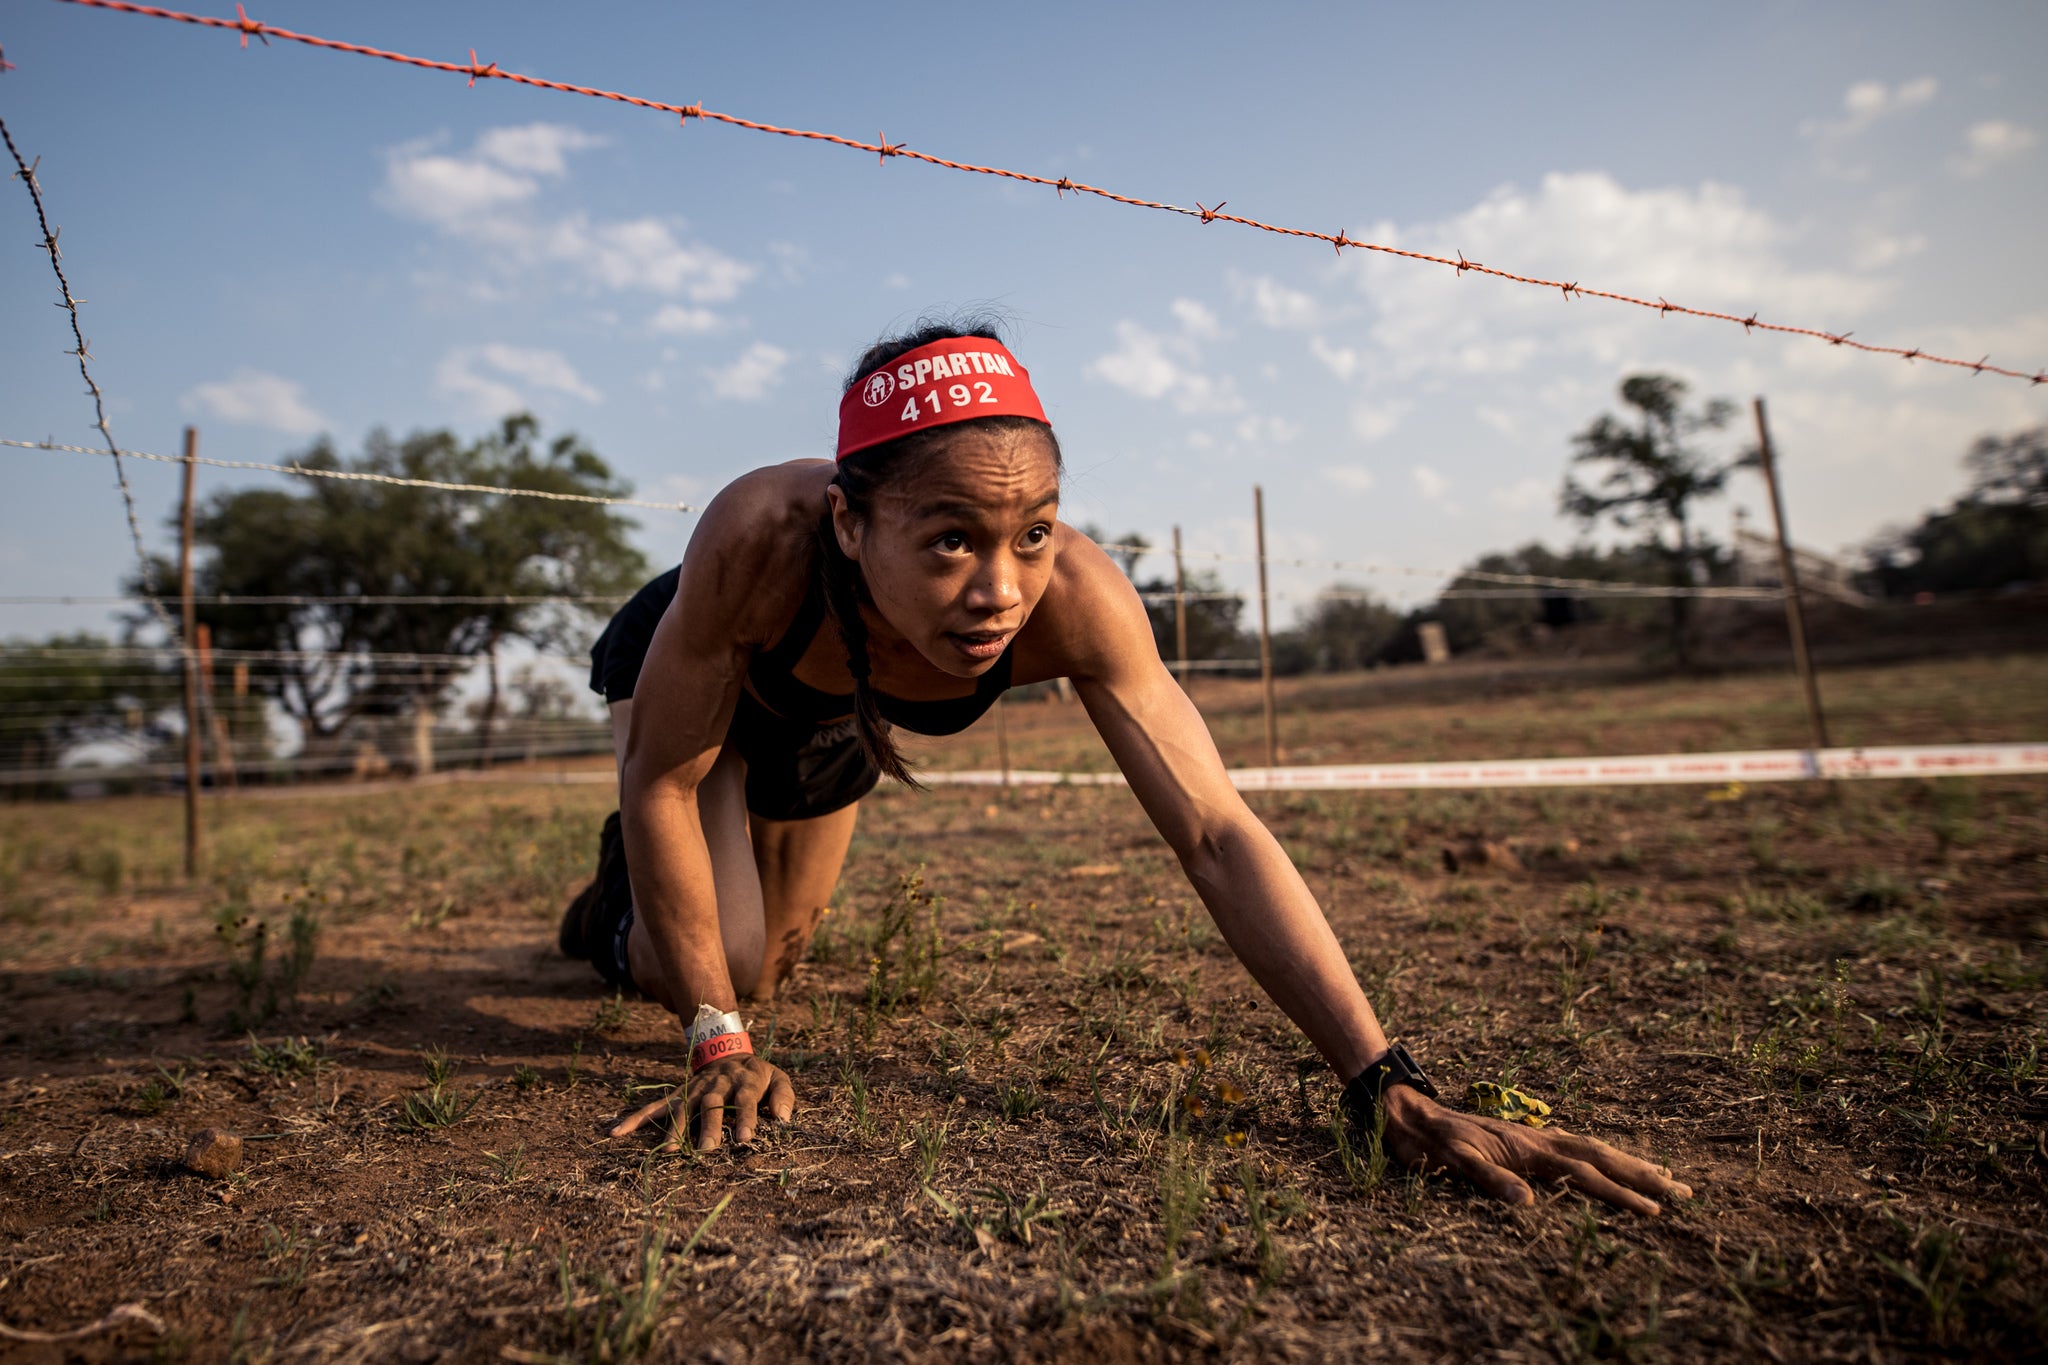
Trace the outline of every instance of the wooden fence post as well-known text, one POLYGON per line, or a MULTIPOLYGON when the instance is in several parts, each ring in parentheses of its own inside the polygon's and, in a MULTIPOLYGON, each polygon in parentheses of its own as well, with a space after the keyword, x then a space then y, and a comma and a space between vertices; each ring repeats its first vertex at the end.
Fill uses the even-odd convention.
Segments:
POLYGON ((1772 444, 1767 426, 1764 400, 1760 395, 1752 401, 1759 442, 1760 467, 1771 500, 1784 601, 1795 664, 1804 692, 1813 743, 1817 751, 1831 747, 1808 644, 1795 557, 1788 534, 1772 444))
POLYGON ((192 557, 194 535, 197 434, 195 426, 184 428, 179 577, 180 581, 185 732, 185 822, 184 865, 187 878, 197 877, 201 858, 200 800, 201 760, 200 706, 192 557))
POLYGON ((1262 487, 1254 485, 1256 546, 1258 569, 1260 620, 1260 659, 1263 693, 1265 732, 1266 766, 1271 768, 1279 766, 1270 626, 1267 559, 1262 487))

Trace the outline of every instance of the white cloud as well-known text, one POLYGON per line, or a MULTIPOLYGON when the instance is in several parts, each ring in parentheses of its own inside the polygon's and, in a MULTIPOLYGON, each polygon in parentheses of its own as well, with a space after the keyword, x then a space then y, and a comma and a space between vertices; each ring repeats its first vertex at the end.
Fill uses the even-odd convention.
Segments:
POLYGON ((1555 497, 1556 482, 1533 476, 1523 478, 1508 486, 1495 488, 1489 491, 1488 498, 1495 506, 1511 512, 1526 514, 1547 510, 1555 497))
POLYGON ((1115 351, 1097 358, 1088 368, 1089 373, 1138 396, 1149 399, 1160 399, 1173 390, 1182 378, 1182 368, 1166 354, 1168 340, 1127 319, 1116 326, 1120 345, 1115 351))
POLYGON ((1858 270, 1871 271, 1878 270, 1919 253, 1927 247, 1927 238, 1920 234, 1891 235, 1866 231, 1859 235, 1851 256, 1852 263, 1858 270))
POLYGON ((1223 334, 1217 315, 1213 310, 1195 300, 1180 298, 1171 303, 1170 310, 1188 336, 1201 340, 1215 340, 1223 334))
POLYGON ((1117 323, 1118 348, 1090 363, 1086 372, 1142 398, 1170 400, 1177 410, 1189 415, 1244 412, 1246 406, 1231 377, 1216 378, 1201 367, 1202 344, 1225 335, 1215 312, 1197 301, 1177 298, 1170 308, 1180 328, 1174 333, 1157 333, 1132 320, 1117 323))
POLYGON ((1331 482, 1351 492, 1362 494, 1372 489, 1375 483, 1375 476, 1372 470, 1363 466, 1351 465, 1324 466, 1322 472, 1331 482))
POLYGON ((1878 80, 1859 81, 1848 88, 1842 100, 1842 114, 1839 118, 1808 120, 1800 129, 1806 136, 1825 141, 1840 141, 1857 136, 1883 119, 1930 103, 1938 92, 1938 80, 1931 76, 1921 76, 1891 87, 1878 80))
POLYGON ((407 143, 390 151, 379 201, 395 213, 427 224, 480 255, 503 275, 522 279, 565 272, 584 283, 611 290, 680 297, 699 304, 729 301, 757 274, 757 268, 703 244, 681 240, 678 223, 650 216, 601 222, 579 208, 550 215, 539 208, 543 179, 563 179, 569 153, 601 144, 601 139, 562 125, 534 124, 486 130, 466 155, 439 151, 426 142, 407 143))
POLYGON ((388 159, 385 183, 379 195, 388 209, 455 232, 468 223, 534 197, 539 185, 529 176, 517 174, 482 160, 427 153, 422 144, 412 143, 395 150, 388 159))
POLYGON ((754 342, 729 366, 705 370, 713 391, 719 397, 745 401, 758 400, 777 383, 790 358, 789 353, 781 347, 765 342, 754 342))
POLYGON ((1966 134, 1966 150, 1951 159, 1950 166, 1957 174, 1968 177, 1981 176, 1995 167, 2022 155, 2039 141, 2036 131, 2002 120, 1989 120, 1973 125, 1966 134))
MULTIPOLYGON (((1472 260, 1532 275, 1733 313, 1763 310, 1768 315, 1845 327, 1889 292, 1885 281, 1843 270, 1794 268, 1785 257, 1799 233, 1752 204, 1737 188, 1711 183, 1689 188, 1628 189, 1603 172, 1549 173, 1534 192, 1504 186, 1471 209, 1441 222, 1413 226, 1377 225, 1371 239, 1449 256, 1453 242, 1472 260)), ((1565 355, 1605 367, 1635 362, 1645 344, 1646 328, 1668 326, 1653 312, 1591 300, 1566 301, 1557 293, 1361 252, 1338 266, 1378 314, 1369 332, 1377 351, 1368 359, 1375 378, 1399 379, 1422 373, 1505 375, 1565 355)))
POLYGON ((714 331, 722 322, 717 314, 708 309, 672 303, 662 306, 649 320, 649 328, 657 333, 672 335, 693 335, 714 331))
POLYGON ((502 372, 524 380, 533 387, 574 396, 587 402, 601 402, 602 395, 585 382, 559 351, 491 344, 482 348, 482 356, 485 361, 502 372))
POLYGON ((261 370, 240 369, 228 380, 197 385, 181 400, 187 412, 200 412, 225 422, 261 427, 299 436, 314 434, 331 424, 305 401, 303 385, 261 370))
POLYGON ((1362 442, 1369 443, 1379 440, 1392 433, 1411 409, 1413 404, 1404 400, 1394 400, 1378 404, 1363 403, 1353 408, 1350 417, 1350 429, 1362 442))
POLYGON ((1333 346, 1321 336, 1311 337, 1309 348, 1312 355, 1340 379, 1349 380, 1358 371, 1361 359, 1358 351, 1349 346, 1333 346))
POLYGON ((494 344, 457 348, 444 355, 436 370, 436 386, 444 395, 464 401, 478 415, 489 418, 532 408, 529 390, 565 395, 593 403, 601 401, 602 394, 583 380, 570 362, 557 351, 494 344), (509 381, 522 381, 524 389, 509 381))
POLYGON ((1247 415, 1236 424, 1236 434, 1241 441, 1251 446, 1269 446, 1285 444, 1294 440, 1302 433, 1302 425, 1283 417, 1261 417, 1257 415, 1247 415))
POLYGON ((560 176, 566 173, 566 153, 604 146, 605 139, 568 125, 535 123, 489 129, 479 136, 475 145, 476 154, 511 170, 540 175, 560 176))
POLYGON ((1090 363, 1087 373, 1135 395, 1151 400, 1170 399, 1178 410, 1189 414, 1240 411, 1245 407, 1231 380, 1217 380, 1196 368, 1198 349, 1191 337, 1158 334, 1131 320, 1117 323, 1118 348, 1090 363))
POLYGON ((1419 493, 1425 498, 1433 501, 1442 499, 1451 486, 1449 480, 1427 465, 1417 464, 1411 470, 1412 479, 1419 493))
POLYGON ((1320 314, 1314 299, 1308 294, 1284 285, 1268 276, 1243 276, 1233 274, 1232 282, 1240 298, 1250 303, 1256 316, 1263 325, 1277 329, 1297 329, 1315 326, 1320 314))

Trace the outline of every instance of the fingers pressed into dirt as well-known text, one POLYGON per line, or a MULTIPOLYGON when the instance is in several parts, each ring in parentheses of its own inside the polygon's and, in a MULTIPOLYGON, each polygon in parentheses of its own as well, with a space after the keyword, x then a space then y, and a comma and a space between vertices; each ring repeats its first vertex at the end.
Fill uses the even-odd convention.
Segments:
POLYGON ((1465 1141, 1455 1141, 1445 1153, 1444 1157, 1447 1168, 1474 1184, 1486 1195, 1500 1202, 1513 1206, 1523 1206, 1534 1202, 1534 1191, 1519 1175, 1494 1163, 1465 1141))
POLYGON ((1570 1141, 1564 1146, 1568 1154, 1586 1162, 1618 1182, 1646 1195, 1666 1199, 1689 1199, 1692 1194, 1691 1187, 1673 1178, 1669 1169, 1633 1156, 1597 1139, 1578 1135, 1559 1134, 1570 1141))
POLYGON ((651 1122, 666 1120, 672 1125, 674 1107, 679 1096, 672 1095, 642 1107, 612 1126, 609 1131, 609 1136, 618 1137, 629 1135, 651 1122))
POLYGON ((733 1094, 732 1103, 734 1111, 731 1118, 732 1138, 735 1144, 745 1144, 753 1139, 758 1121, 758 1106, 769 1088, 772 1072, 765 1069, 757 1068, 748 1070, 743 1076, 733 1094))
POLYGON ((721 1144, 725 1113, 732 1087, 727 1078, 720 1075, 692 1098, 691 1107, 697 1123, 697 1151, 708 1152, 716 1150, 721 1144))
POLYGON ((1545 1173, 1549 1178, 1608 1204, 1647 1216, 1658 1216, 1662 1208, 1649 1198, 1611 1179, 1590 1163, 1567 1158, 1554 1158, 1545 1173))
POLYGON ((787 1122, 792 1118, 795 1106, 793 1086, 785 1073, 778 1068, 773 1071, 766 1096, 766 1107, 771 1117, 778 1122, 787 1122))

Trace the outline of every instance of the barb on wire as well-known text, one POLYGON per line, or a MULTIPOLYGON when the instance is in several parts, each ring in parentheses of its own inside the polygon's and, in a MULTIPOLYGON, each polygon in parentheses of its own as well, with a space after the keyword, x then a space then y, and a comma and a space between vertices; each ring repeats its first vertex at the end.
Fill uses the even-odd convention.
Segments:
MULTIPOLYGON (((760 122, 720 112, 502 70, 495 64, 479 66, 473 48, 469 63, 439 61, 292 31, 251 20, 237 6, 237 19, 204 16, 121 0, 64 0, 80 6, 239 32, 244 47, 250 34, 467 77, 471 85, 481 78, 600 99, 759 132, 830 144, 878 156, 882 163, 895 156, 954 171, 995 177, 1104 199, 1118 204, 1190 217, 1205 225, 1225 222, 1275 235, 1329 243, 1339 251, 1350 247, 1453 269, 1460 278, 1467 271, 1509 282, 1565 291, 1566 298, 1591 297, 1652 310, 1741 325, 1748 332, 1756 330, 1814 338, 1867 353, 1906 356, 1905 348, 1861 342, 1823 329, 1760 321, 1754 313, 1748 317, 1586 287, 1570 282, 1521 275, 1468 260, 1460 253, 1450 257, 1349 238, 1346 234, 1295 228, 1222 212, 1227 201, 1191 207, 1122 194, 1062 177, 1055 178, 944 158, 881 139, 875 144, 839 135, 760 122)), ((1912 355, 1935 363, 2037 383, 2037 374, 1954 358, 1915 350, 1912 355)))
MULTIPOLYGON (((491 495, 691 513, 701 510, 692 504, 569 493, 496 485, 457 483, 416 479, 370 472, 320 469, 296 464, 288 465, 197 457, 193 463, 209 467, 411 487, 491 495)), ((39 450, 100 456, 110 453, 93 448, 50 442, 0 438, 0 447, 39 450)), ((144 461, 183 465, 185 457, 156 454, 124 448, 117 455, 144 461)))
POLYGON ((151 595, 151 608, 159 623, 176 638, 177 632, 171 618, 154 596, 156 588, 152 563, 144 545, 133 498, 119 448, 110 429, 103 393, 89 369, 90 351, 82 332, 78 309, 81 300, 75 296, 64 269, 59 244, 60 227, 51 227, 36 172, 41 158, 27 162, 1 119, 0 136, 17 168, 11 177, 25 182, 42 236, 40 245, 48 257, 60 287, 61 301, 58 305, 67 311, 75 345, 73 354, 94 406, 95 424, 108 445, 105 453, 111 456, 133 546, 139 561, 142 585, 151 595))

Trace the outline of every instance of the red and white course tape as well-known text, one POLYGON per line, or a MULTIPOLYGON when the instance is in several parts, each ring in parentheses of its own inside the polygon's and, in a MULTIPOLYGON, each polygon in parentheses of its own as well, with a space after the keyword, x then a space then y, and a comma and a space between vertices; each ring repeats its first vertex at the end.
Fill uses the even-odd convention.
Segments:
MULTIPOLYGON (((2033 774, 2048 773, 2048 742, 1884 747, 1671 754, 1607 757, 1232 769, 1232 782, 1242 791, 1468 788, 1750 783, 1805 780, 2033 774)), ((1126 785, 1122 773, 1069 773, 1014 769, 1007 777, 1011 785, 1126 785)), ((999 786, 1006 780, 1000 771, 920 772, 920 779, 929 784, 999 786)))

